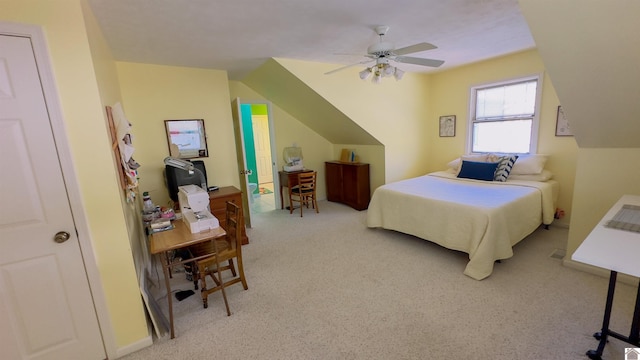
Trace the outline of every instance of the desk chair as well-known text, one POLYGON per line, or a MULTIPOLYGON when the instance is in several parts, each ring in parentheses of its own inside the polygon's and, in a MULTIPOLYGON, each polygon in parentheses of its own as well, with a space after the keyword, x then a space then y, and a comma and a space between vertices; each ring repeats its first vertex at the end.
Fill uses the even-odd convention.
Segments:
MULTIPOLYGON (((206 309, 208 305, 207 301, 209 294, 222 289, 222 295, 226 302, 226 297, 225 288, 238 282, 242 282, 242 286, 245 290, 249 289, 246 278, 244 276, 244 267, 242 263, 242 238, 239 224, 243 224, 242 219, 242 209, 232 202, 227 200, 225 214, 225 230, 228 234, 223 238, 217 239, 213 242, 191 246, 190 250, 194 257, 214 251, 218 257, 212 257, 197 261, 197 275, 200 282, 200 293, 202 296, 202 304, 206 309), (230 270, 233 277, 229 280, 223 281, 222 272, 226 270, 230 270), (216 286, 208 289, 206 280, 207 274, 212 278, 216 286), (235 257, 238 262, 238 272, 233 261, 235 257), (227 265, 219 265, 227 261, 227 265)), ((227 315, 232 315, 229 311, 229 307, 227 304, 227 315)))
POLYGON ((317 172, 298 173, 298 184, 290 188, 289 194, 290 214, 293 212, 293 201, 300 203, 300 215, 303 216, 303 205, 308 208, 310 203, 317 213, 319 213, 316 197, 316 186, 317 172))

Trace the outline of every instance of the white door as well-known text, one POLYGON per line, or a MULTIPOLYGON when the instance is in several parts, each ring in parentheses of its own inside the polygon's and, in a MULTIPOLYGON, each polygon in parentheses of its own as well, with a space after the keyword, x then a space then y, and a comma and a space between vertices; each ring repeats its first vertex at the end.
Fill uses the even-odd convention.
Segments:
POLYGON ((258 175, 258 180, 259 184, 269 183, 273 183, 272 159, 270 146, 269 131, 268 116, 264 115, 252 115, 252 126, 254 134, 254 144, 258 175))
POLYGON ((242 129, 242 112, 240 99, 239 98, 232 100, 232 114, 234 126, 234 132, 236 147, 237 160, 240 173, 240 180, 241 190, 244 195, 243 198, 243 209, 246 209, 243 213, 245 224, 247 227, 251 227, 251 211, 248 200, 248 196, 251 196, 248 190, 249 189, 248 180, 248 168, 246 162, 244 135, 242 129))
MULTIPOLYGON (((243 114, 241 105, 246 104, 251 104, 254 102, 242 102, 239 97, 232 101, 232 111, 236 144, 238 166, 241 167, 240 172, 240 182, 243 188, 242 190, 246 195, 249 187, 248 183, 245 147, 244 136, 242 129, 242 122, 243 114)), ((277 161, 273 156, 275 153, 275 132, 270 107, 270 103, 266 103, 268 109, 267 113, 268 139, 270 149, 271 161, 271 175, 274 185, 274 189, 279 189, 279 178, 273 176, 277 167, 277 161)), ((275 208, 280 208, 281 202, 279 197, 275 195, 275 208)), ((251 214, 250 207, 245 203, 245 209, 250 209, 246 213, 249 217, 251 214)), ((245 221, 249 227, 251 222, 245 221)))
POLYGON ((0 208, 0 359, 106 359, 105 352, 67 194, 30 39, 26 37, 0 35, 0 158, 2 169, 0 177, 0 198, 3 204, 0 208))

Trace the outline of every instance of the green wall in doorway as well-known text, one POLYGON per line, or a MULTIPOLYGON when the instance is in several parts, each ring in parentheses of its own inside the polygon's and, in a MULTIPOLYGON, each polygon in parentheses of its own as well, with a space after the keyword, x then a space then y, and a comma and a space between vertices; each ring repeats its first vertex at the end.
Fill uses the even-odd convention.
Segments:
MULTIPOLYGON (((260 111, 261 105, 241 104, 242 122, 242 129, 244 137, 244 142, 245 158, 247 169, 252 171, 248 178, 248 182, 258 184, 258 179, 257 162, 255 154, 254 135, 253 133, 252 118, 254 111, 260 111)), ((253 194, 258 194, 259 190, 257 186, 253 194)))

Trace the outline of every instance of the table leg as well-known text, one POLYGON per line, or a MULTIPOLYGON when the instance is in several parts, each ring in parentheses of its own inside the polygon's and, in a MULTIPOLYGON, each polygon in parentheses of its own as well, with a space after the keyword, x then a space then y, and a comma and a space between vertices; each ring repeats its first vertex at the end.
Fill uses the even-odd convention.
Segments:
POLYGON ((631 328, 629 339, 629 342, 637 346, 640 346, 640 288, 640 284, 639 282, 637 291, 635 307, 634 312, 631 328))
POLYGON ((281 209, 284 209, 283 196, 283 188, 282 183, 279 187, 279 191, 281 203, 281 209))
MULTIPOLYGON (((170 273, 169 275, 170 265, 164 265, 163 268, 166 289, 167 291, 167 296, 168 306, 170 325, 170 337, 171 339, 175 338, 174 329, 174 324, 172 306, 172 297, 170 283, 170 273)), ((165 264, 168 264, 168 257, 166 252, 164 252, 165 264)))
POLYGON ((595 360, 601 360, 601 356, 607 341, 607 339, 609 332, 609 326, 611 314, 614 295, 617 277, 617 271, 611 271, 610 277, 607 297, 604 315, 603 319, 603 323, 601 332, 594 334, 595 338, 600 340, 597 350, 589 350, 586 354, 590 359, 595 360))

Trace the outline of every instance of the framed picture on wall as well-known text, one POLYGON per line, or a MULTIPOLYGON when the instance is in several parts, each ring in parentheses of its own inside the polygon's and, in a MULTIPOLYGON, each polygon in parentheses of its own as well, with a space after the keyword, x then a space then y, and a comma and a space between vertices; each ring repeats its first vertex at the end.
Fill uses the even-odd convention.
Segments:
POLYGON ((449 115, 445 116, 440 116, 439 121, 439 137, 455 137, 456 119, 456 115, 449 115))
POLYGON ((165 120, 166 133, 170 156, 185 159, 208 157, 208 149, 206 140, 206 136, 203 119, 184 119, 180 120, 165 120))
POLYGON ((555 134, 557 136, 573 136, 573 134, 569 126, 569 124, 565 116, 563 111, 562 106, 558 106, 557 113, 556 131, 555 134))

